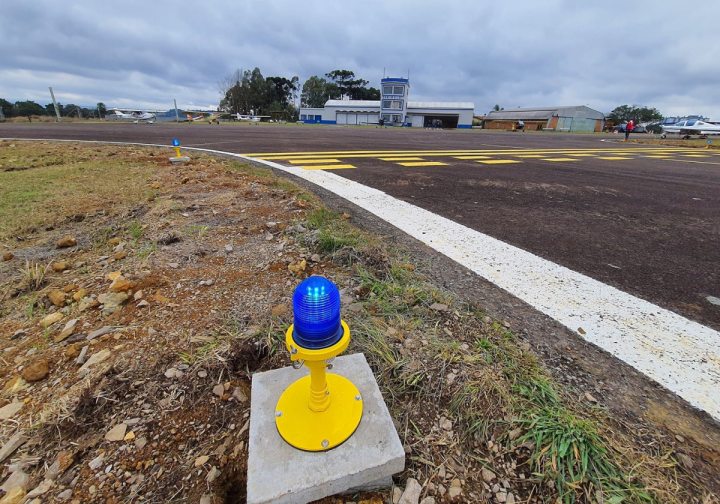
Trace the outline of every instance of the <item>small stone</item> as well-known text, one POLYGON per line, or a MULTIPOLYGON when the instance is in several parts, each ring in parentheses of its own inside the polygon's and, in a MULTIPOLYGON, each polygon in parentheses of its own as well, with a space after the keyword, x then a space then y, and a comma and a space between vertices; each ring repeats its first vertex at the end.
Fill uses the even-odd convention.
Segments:
POLYGON ((496 500, 500 503, 505 503, 507 499, 507 495, 506 492, 500 491, 501 492, 496 492, 495 495, 496 500))
POLYGON ((401 488, 397 487, 393 487, 392 503, 394 504, 398 504, 402 495, 403 491, 401 488))
POLYGON ((88 372, 89 368, 102 362, 108 359, 111 355, 111 351, 108 349, 104 349, 92 355, 83 365, 77 372, 82 375, 88 372))
POLYGON ((114 293, 103 294, 98 296, 98 300, 103 306, 103 313, 107 315, 113 313, 119 309, 127 300, 130 296, 125 292, 112 292, 114 293))
POLYGON ((201 369, 197 372, 197 376, 200 378, 206 378, 208 375, 207 371, 201 369))
POLYGON ((151 304, 146 300, 142 300, 138 302, 136 306, 139 308, 143 308, 148 306, 151 304))
POLYGON ((685 468, 687 470, 692 470, 694 466, 694 463, 692 459, 687 455, 683 453, 678 453, 677 456, 680 462, 685 468))
POLYGON ((507 496, 506 500, 506 504, 515 504, 515 498, 513 494, 514 493, 508 493, 507 496))
POLYGON ((435 498, 433 497, 428 496, 421 500, 419 504, 436 504, 435 498))
POLYGON ((459 479, 455 478, 456 479, 453 479, 450 485, 448 492, 450 499, 454 499, 462 494, 462 487, 461 483, 459 479))
POLYGON ((88 334, 87 339, 89 341, 109 333, 114 332, 115 328, 111 326, 103 326, 101 328, 91 332, 88 334))
POLYGON ((53 340, 57 343, 62 342, 74 333, 75 327, 79 319, 72 319, 68 321, 63 329, 53 340))
POLYGON ((109 431, 105 435, 105 440, 112 442, 122 441, 124 438, 126 433, 127 427, 126 423, 122 423, 115 426, 109 431))
POLYGON ((214 386, 212 390, 213 394, 214 394, 221 398, 223 397, 225 389, 223 384, 219 384, 214 386))
POLYGON ((104 455, 101 454, 91 461, 88 464, 91 470, 97 470, 101 467, 102 467, 104 460, 104 455))
POLYGON ((21 373, 22 377, 28 382, 34 382, 42 380, 48 376, 49 372, 49 362, 45 359, 39 359, 23 369, 21 373))
POLYGON ((585 335, 587 334, 585 330, 581 327, 579 327, 578 326, 577 331, 580 335, 585 335))
POLYGON ((178 369, 174 367, 172 367, 165 371, 164 376, 167 378, 173 379, 175 378, 179 378, 183 376, 183 372, 178 369))
POLYGON ((448 310, 448 306, 446 304, 438 303, 432 303, 434 304, 430 305, 430 309, 436 311, 441 311, 443 312, 448 310))
POLYGON ((288 264, 288 270, 292 272, 292 273, 299 274, 305 271, 307 267, 307 262, 304 258, 302 260, 288 264))
POLYGON ((720 298, 713 296, 707 296, 706 299, 709 303, 714 304, 712 305, 720 306, 720 298))
POLYGON ((11 474, 0 487, 0 490, 7 492, 16 487, 20 487, 26 490, 30 479, 29 475, 20 469, 18 469, 11 474))
POLYGON ((232 394, 232 398, 236 400, 238 402, 243 403, 247 402, 248 399, 246 395, 240 388, 241 387, 235 387, 232 394))
POLYGON ((214 466, 212 466, 206 477, 206 482, 209 484, 213 483, 221 474, 221 471, 214 466))
POLYGON ((676 440, 681 443, 683 443, 685 442, 685 438, 683 436, 679 435, 675 435, 676 440))
POLYGON ((213 495, 211 494, 203 494, 200 499, 199 504, 213 504, 213 495))
POLYGON ((66 294, 60 290, 51 290, 47 295, 47 297, 53 305, 57 307, 61 307, 65 306, 66 294))
POLYGON ((53 263, 51 267, 52 267, 53 271, 58 272, 62 272, 68 269, 69 269, 69 264, 65 261, 58 261, 53 263))
POLYGON ((99 301, 96 299, 88 297, 84 297, 79 301, 78 306, 78 312, 81 313, 89 309, 94 308, 100 305, 99 301))
POLYGON ((481 470, 481 474, 484 481, 488 483, 491 483, 496 477, 495 473, 487 468, 483 467, 481 470))
POLYGON ((62 501, 66 501, 70 499, 71 498, 73 494, 73 490, 70 488, 68 488, 57 495, 58 500, 62 501))
POLYGON ((168 263, 168 267, 169 267, 173 269, 178 269, 180 265, 176 262, 170 262, 172 263, 168 263))
POLYGON ((47 493, 54 485, 54 481, 46 479, 42 482, 35 488, 27 494, 27 499, 32 499, 40 495, 47 493))
POLYGON ((451 372, 452 373, 448 373, 445 380, 447 385, 452 385, 454 382, 457 376, 456 374, 451 372))
POLYGON ((416 479, 410 477, 407 481, 406 487, 401 496, 397 504, 418 504, 422 488, 416 479))
POLYGON ((232 253, 233 251, 234 250, 232 245, 230 244, 226 244, 224 248, 227 253, 232 253))
POLYGON ((11 260, 15 257, 13 253, 8 251, 3 253, 2 260, 6 262, 11 260))
POLYGON ((453 426, 451 421, 445 417, 441 417, 439 424, 440 428, 446 431, 451 431, 453 426))
POLYGON ((122 250, 122 251, 115 252, 113 255, 113 259, 117 261, 121 260, 127 257, 128 254, 127 251, 122 250))
POLYGON ((81 365, 85 363, 86 355, 89 348, 89 345, 84 345, 86 346, 83 346, 79 353, 79 354, 75 361, 77 364, 81 365))
POLYGON ((589 392, 585 392, 584 397, 585 395, 586 400, 587 400, 592 403, 596 403, 599 401, 589 392))
POLYGON ((144 292, 141 290, 139 290, 134 293, 133 298, 136 301, 142 300, 144 296, 144 292))
POLYGON ((319 263, 321 260, 321 256, 318 254, 313 254, 310 258, 311 261, 315 263, 319 263))
POLYGON ((112 246, 116 246, 120 244, 121 242, 121 238, 119 237, 113 237, 108 240, 108 244, 112 246))
POLYGON ((127 279, 122 275, 118 275, 112 282, 109 288, 110 291, 115 293, 124 292, 130 290, 135 287, 135 283, 127 279))
POLYGON ((27 441, 27 439, 22 432, 18 432, 6 442, 0 449, 0 463, 4 462, 5 459, 11 455, 21 446, 27 441))
POLYGON ((20 401, 16 401, 18 402, 13 402, 6 405, 0 408, 0 420, 7 420, 11 418, 20 411, 24 407, 24 403, 20 401))
POLYGON ((124 437, 123 440, 126 441, 131 441, 135 439, 135 434, 133 431, 129 431, 124 437))
POLYGON ((209 456, 205 455, 199 457, 197 457, 194 462, 194 467, 199 467, 203 465, 207 462, 209 461, 209 456))
POLYGON ((16 331, 11 335, 10 340, 13 340, 25 337, 26 335, 27 337, 27 333, 25 330, 21 329, 20 329, 16 331))
POLYGON ((77 245, 77 241, 76 240, 73 236, 67 235, 59 239, 56 243, 56 247, 59 248, 65 248, 72 247, 77 245))
POLYGON ((279 304, 272 307, 271 312, 272 316, 277 317, 282 317, 288 313, 289 311, 288 306, 285 304, 279 304))
POLYGON ((137 438, 134 443, 136 448, 140 450, 140 449, 144 448, 147 444, 147 438, 143 437, 139 438, 137 438))

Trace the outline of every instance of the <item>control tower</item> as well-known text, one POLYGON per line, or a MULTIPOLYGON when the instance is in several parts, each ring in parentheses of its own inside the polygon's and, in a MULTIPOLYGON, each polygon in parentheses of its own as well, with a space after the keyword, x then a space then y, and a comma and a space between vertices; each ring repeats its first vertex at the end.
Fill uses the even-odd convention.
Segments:
POLYGON ((382 78, 381 83, 381 119, 383 119, 386 125, 391 125, 400 126, 406 124, 406 119, 409 91, 409 79, 401 78, 382 78))

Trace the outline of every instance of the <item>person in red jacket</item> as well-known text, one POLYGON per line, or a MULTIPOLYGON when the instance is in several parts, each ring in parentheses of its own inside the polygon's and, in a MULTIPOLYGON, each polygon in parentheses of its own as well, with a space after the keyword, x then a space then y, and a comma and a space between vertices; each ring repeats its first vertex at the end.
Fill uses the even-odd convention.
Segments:
POLYGON ((629 135, 634 129, 634 123, 633 119, 630 119, 626 125, 625 132, 625 141, 627 141, 629 137, 629 135))

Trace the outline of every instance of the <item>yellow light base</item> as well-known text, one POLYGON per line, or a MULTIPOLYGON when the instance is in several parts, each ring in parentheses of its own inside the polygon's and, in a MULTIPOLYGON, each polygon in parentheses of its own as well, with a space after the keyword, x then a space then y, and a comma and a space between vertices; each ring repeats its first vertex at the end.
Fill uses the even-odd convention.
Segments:
POLYGON ((325 411, 319 412, 312 411, 309 406, 311 391, 311 379, 309 375, 297 380, 285 389, 276 406, 275 417, 277 429, 282 438, 293 447, 306 451, 326 451, 343 443, 355 432, 362 418, 363 402, 359 390, 350 380, 337 374, 327 373, 327 388, 330 394, 330 405, 325 411))

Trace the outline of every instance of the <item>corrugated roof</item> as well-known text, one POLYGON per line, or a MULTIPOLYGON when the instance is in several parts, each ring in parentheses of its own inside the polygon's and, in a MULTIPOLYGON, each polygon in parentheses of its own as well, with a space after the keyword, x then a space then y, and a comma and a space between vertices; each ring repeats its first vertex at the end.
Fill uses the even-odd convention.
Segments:
POLYGON ((327 107, 346 107, 350 108, 363 107, 373 107, 380 108, 380 101, 378 100, 328 100, 325 105, 327 107))
POLYGON ((604 114, 586 106, 561 106, 557 107, 548 107, 520 108, 508 110, 494 111, 489 112, 486 117, 487 120, 547 120, 556 115, 566 117, 578 117, 583 116, 587 118, 600 119, 604 119, 604 114))
POLYGON ((474 103, 470 102, 426 102, 408 101, 408 108, 444 109, 474 109, 474 103))

